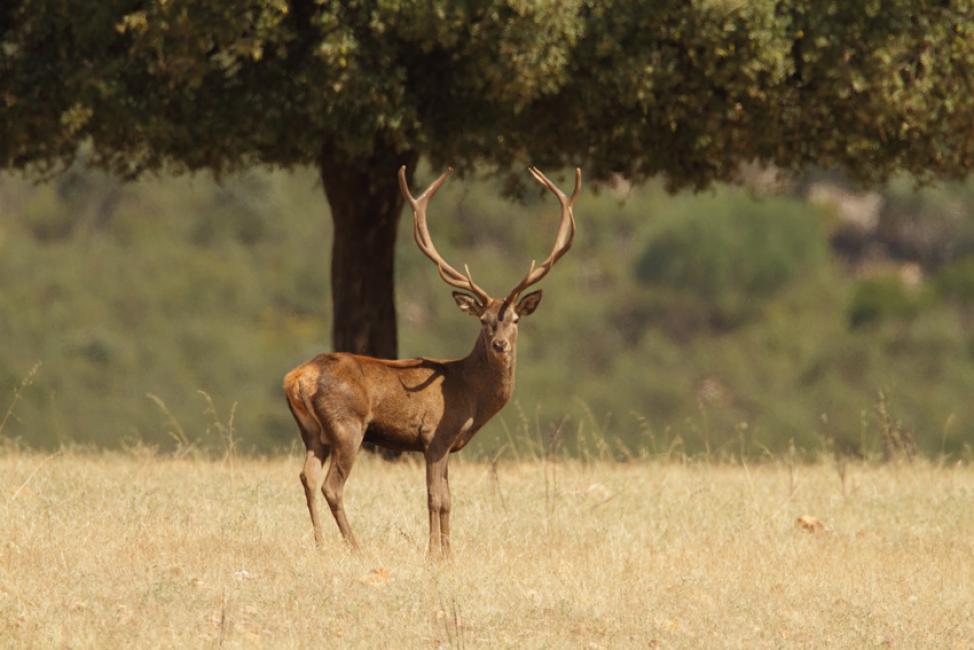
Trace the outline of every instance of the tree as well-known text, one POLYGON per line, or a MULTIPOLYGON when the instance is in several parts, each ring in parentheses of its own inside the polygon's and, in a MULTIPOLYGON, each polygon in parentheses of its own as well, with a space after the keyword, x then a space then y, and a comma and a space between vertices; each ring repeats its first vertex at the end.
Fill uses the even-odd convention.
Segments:
POLYGON ((249 0, 223 3, 195 0, 7 0, 0 9, 0 167, 48 175, 71 164, 83 143, 90 143, 87 162, 128 178, 150 171, 230 170, 250 165, 317 165, 331 209, 335 233, 331 267, 335 349, 396 356, 392 253, 402 204, 394 171, 405 163, 411 175, 420 157, 470 170, 476 163, 503 175, 530 162, 549 169, 568 164, 584 166, 589 179, 621 174, 633 181, 662 173, 673 188, 734 179, 742 162, 755 162, 793 170, 812 165, 843 168, 861 181, 878 181, 900 170, 926 178, 966 176, 974 158, 971 93, 974 79, 974 25, 971 2, 896 1, 855 3, 784 0, 674 2, 486 0, 463 2, 436 0, 249 0))

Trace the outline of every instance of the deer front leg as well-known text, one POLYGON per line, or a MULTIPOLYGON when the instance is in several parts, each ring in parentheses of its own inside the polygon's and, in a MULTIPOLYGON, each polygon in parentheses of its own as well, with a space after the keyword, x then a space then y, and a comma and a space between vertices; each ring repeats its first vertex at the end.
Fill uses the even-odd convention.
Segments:
POLYGON ((432 454, 427 453, 426 460, 429 521, 429 544, 428 555, 432 559, 445 555, 449 555, 449 493, 446 476, 448 453, 432 454), (446 519, 443 516, 445 503, 447 511, 446 519))
POLYGON ((450 521, 451 499, 448 475, 448 465, 449 453, 444 457, 442 469, 442 485, 443 491, 441 496, 440 511, 440 531, 442 551, 443 556, 448 559, 451 557, 450 538, 450 521))

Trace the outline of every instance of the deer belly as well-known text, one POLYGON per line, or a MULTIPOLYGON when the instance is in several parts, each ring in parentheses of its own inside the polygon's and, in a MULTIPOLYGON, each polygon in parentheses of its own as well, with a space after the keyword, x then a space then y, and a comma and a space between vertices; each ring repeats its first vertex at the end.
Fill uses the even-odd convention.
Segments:
POLYGON ((395 451, 423 451, 423 446, 419 429, 410 430, 400 427, 384 425, 374 421, 367 426, 364 441, 395 451))

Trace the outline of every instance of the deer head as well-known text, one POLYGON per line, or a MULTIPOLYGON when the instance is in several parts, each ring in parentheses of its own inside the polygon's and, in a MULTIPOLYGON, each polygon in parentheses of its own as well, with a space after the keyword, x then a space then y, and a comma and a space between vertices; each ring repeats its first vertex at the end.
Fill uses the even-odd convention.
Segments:
POLYGON ((406 179, 406 167, 402 166, 399 171, 400 188, 405 198, 412 208, 414 216, 414 238, 419 248, 436 266, 441 279, 449 285, 460 290, 452 294, 460 310, 479 319, 482 325, 481 338, 488 353, 503 360, 512 358, 516 347, 519 319, 534 312, 541 302, 542 291, 538 290, 522 296, 523 291, 540 281, 570 248, 575 232, 573 204, 581 189, 581 170, 576 168, 574 191, 569 198, 536 167, 528 168, 533 177, 557 197, 561 205, 561 224, 550 255, 539 265, 533 260, 525 277, 501 300, 492 297, 474 282, 468 266, 464 264, 464 273, 459 272, 440 255, 432 241, 427 224, 427 208, 430 200, 453 172, 452 167, 442 174, 417 198, 411 194, 406 179))

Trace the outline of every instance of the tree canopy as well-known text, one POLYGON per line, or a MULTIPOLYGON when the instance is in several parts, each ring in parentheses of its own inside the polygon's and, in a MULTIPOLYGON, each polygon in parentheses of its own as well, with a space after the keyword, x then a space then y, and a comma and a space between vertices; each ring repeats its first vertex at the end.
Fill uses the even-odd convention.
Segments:
POLYGON ((483 166, 503 174, 533 163, 546 168, 582 164, 589 179, 619 174, 634 180, 662 174, 672 188, 734 178, 743 162, 773 164, 787 170, 815 166, 843 168, 860 180, 877 181, 900 169, 922 177, 965 177, 973 162, 974 12, 970 1, 895 0, 854 3, 803 0, 701 1, 486 0, 466 2, 391 0, 250 0, 235 3, 191 0, 7 0, 0 11, 0 167, 52 173, 74 159, 82 143, 90 143, 89 162, 127 178, 149 171, 232 170, 253 164, 318 166, 337 226, 332 265, 332 296, 348 327, 336 329, 335 347, 389 355, 396 353, 392 255, 401 203, 394 179, 395 168, 425 155, 434 165, 483 166))
POLYGON ((517 159, 552 165, 583 162, 591 176, 619 172, 633 178, 664 173, 676 186, 732 177, 741 161, 759 160, 787 167, 840 165, 869 180, 901 168, 917 174, 964 175, 972 163, 971 95, 974 70, 974 23, 969 2, 681 2, 485 1, 481 2, 260 0, 218 4, 205 0, 13 0, 0 11, 0 90, 5 117, 0 128, 0 162, 5 167, 45 166, 71 159, 81 142, 91 139, 95 163, 128 175, 148 169, 226 169, 260 162, 278 165, 316 164, 325 147, 352 161, 370 157, 378 146, 427 154, 435 160, 466 164, 484 160, 505 169, 517 159))

